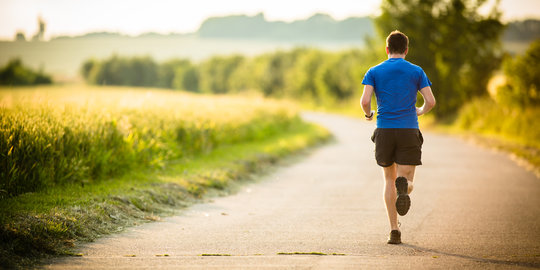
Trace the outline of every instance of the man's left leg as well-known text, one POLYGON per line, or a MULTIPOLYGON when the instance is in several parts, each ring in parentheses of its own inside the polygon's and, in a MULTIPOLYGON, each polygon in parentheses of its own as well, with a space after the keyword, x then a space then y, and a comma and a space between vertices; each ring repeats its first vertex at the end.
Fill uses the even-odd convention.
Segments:
POLYGON ((396 206, 397 213, 402 216, 406 215, 410 208, 411 202, 409 194, 412 190, 413 185, 412 184, 412 179, 413 181, 415 167, 410 165, 401 165, 397 164, 397 174, 398 176, 395 181, 395 185, 397 193, 396 206))
POLYGON ((416 165, 404 165, 396 164, 397 166, 397 177, 403 177, 407 179, 408 188, 407 190, 407 194, 411 193, 413 189, 413 183, 415 172, 416 165))

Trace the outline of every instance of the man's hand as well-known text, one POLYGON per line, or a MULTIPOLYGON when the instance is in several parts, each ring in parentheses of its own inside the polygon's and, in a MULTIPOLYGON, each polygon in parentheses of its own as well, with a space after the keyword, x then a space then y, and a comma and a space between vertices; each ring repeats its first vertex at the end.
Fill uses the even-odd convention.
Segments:
POLYGON ((372 110, 371 109, 371 98, 374 92, 374 89, 372 85, 366 85, 365 84, 364 89, 360 102, 362 109, 365 114, 365 118, 368 122, 372 120, 374 115, 374 111, 372 110), (372 112, 369 116, 367 112, 372 112))
POLYGON ((419 116, 423 115, 423 108, 419 107, 416 107, 416 112, 417 116, 419 116))
POLYGON ((431 110, 435 105, 436 103, 435 97, 434 97, 430 86, 426 86, 420 90, 421 95, 423 96, 424 102, 423 106, 420 108, 416 107, 416 112, 418 116, 425 114, 431 110))
POLYGON ((372 121, 374 116, 374 112, 376 111, 372 110, 371 113, 371 115, 365 115, 365 120, 370 121, 372 121))

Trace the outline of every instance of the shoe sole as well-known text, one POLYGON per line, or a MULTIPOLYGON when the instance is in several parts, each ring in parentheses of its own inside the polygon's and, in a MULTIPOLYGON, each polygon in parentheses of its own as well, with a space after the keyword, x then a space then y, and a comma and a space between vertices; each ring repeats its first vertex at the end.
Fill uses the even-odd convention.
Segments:
POLYGON ((403 216, 406 215, 411 205, 411 201, 409 196, 407 193, 408 187, 408 183, 406 178, 402 177, 398 177, 395 182, 397 192, 396 209, 399 215, 403 216))

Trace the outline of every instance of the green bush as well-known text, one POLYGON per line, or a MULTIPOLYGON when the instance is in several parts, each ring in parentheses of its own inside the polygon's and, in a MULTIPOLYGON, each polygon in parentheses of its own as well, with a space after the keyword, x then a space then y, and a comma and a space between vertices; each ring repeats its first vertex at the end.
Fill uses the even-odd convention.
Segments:
POLYGON ((25 67, 20 59, 13 59, 8 62, 6 66, 0 69, 0 85, 10 85, 15 86, 28 85, 51 84, 52 80, 50 76, 46 75, 41 72, 37 72, 27 67, 25 67))

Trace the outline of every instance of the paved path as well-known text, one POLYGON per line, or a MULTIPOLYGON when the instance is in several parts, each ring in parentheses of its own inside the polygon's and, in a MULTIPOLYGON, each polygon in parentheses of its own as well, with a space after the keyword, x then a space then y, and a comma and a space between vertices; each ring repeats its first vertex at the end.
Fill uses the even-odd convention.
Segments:
POLYGON ((132 228, 123 233, 101 239, 82 248, 83 257, 60 258, 46 269, 360 269, 434 268, 445 269, 521 269, 540 268, 540 179, 518 166, 505 155, 476 147, 454 138, 441 135, 425 134, 423 165, 417 171, 415 190, 412 195, 412 207, 407 216, 400 218, 403 244, 398 246, 386 245, 386 239, 389 231, 382 198, 383 181, 380 170, 373 160, 373 146, 369 138, 375 125, 356 119, 307 112, 304 117, 328 128, 336 136, 336 142, 317 149, 304 159, 267 176, 262 181, 246 185, 238 194, 188 208, 182 215, 132 228), (277 255, 296 252, 308 253, 315 252, 346 255, 277 255), (199 256, 202 254, 218 254, 231 256, 199 256))

